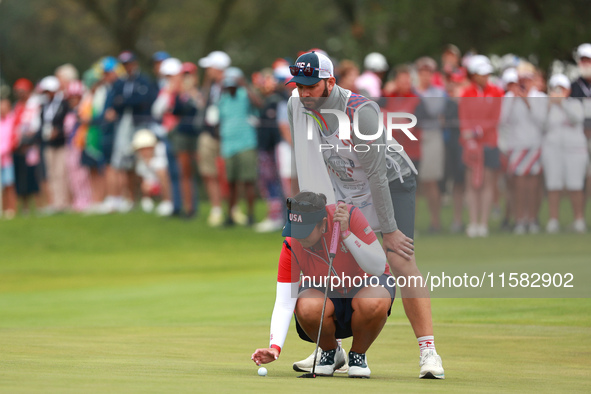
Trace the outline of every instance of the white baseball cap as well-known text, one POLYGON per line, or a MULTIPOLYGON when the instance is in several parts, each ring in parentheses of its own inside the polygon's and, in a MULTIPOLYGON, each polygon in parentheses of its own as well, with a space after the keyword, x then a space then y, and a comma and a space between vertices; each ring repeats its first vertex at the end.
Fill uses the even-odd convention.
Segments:
POLYGON ((489 58, 483 55, 474 55, 469 59, 468 64, 468 70, 471 74, 484 75, 488 75, 493 72, 493 68, 489 58))
POLYGON ((589 43, 585 43, 578 46, 576 53, 576 59, 577 61, 581 59, 582 57, 591 58, 591 44, 589 43))
POLYGON ((172 76, 180 74, 182 70, 182 63, 179 59, 175 58, 167 58, 161 62, 159 70, 162 75, 168 76, 172 76))
POLYGON ((289 67, 289 65, 285 64, 287 65, 281 65, 277 67, 273 70, 274 75, 277 80, 284 81, 288 79, 291 79, 291 73, 289 67))
POLYGON ((548 84, 551 89, 558 87, 561 87, 570 90, 571 88, 571 83, 567 76, 563 74, 554 74, 550 79, 548 84))
POLYGON ((157 144, 157 139, 155 135, 151 130, 147 129, 141 129, 136 132, 133 138, 132 143, 133 150, 137 150, 145 148, 153 147, 157 144))
POLYGON ((58 91, 60 87, 60 83, 57 77, 53 76, 47 76, 42 79, 39 84, 39 89, 42 91, 56 92, 58 91))
POLYGON ((519 78, 518 79, 518 74, 516 69, 514 68, 508 68, 503 72, 502 76, 502 80, 505 85, 506 86, 511 83, 517 83, 519 78))
POLYGON ((213 51, 206 57, 200 59, 198 63, 201 68, 212 68, 216 69, 223 70, 230 66, 231 62, 229 55, 222 51, 213 51))
POLYGON ((367 54, 364 60, 364 68, 372 71, 379 72, 387 71, 389 67, 386 58, 382 54, 375 52, 367 54))

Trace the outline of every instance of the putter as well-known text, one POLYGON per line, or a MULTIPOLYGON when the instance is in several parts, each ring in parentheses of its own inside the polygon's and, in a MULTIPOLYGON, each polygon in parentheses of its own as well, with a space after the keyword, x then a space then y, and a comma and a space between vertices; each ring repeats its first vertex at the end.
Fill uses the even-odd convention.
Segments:
POLYGON ((299 378, 316 378, 315 370, 317 359, 318 354, 317 353, 319 346, 319 341, 321 333, 324 317, 325 309, 327 301, 328 289, 328 284, 330 280, 332 271, 333 260, 336 254, 337 249, 338 245, 338 241, 340 236, 340 222, 336 221, 333 225, 333 231, 331 239, 330 249, 329 256, 329 266, 328 277, 325 289, 324 298, 320 322, 319 328, 314 355, 313 367, 311 372, 299 376, 299 378))

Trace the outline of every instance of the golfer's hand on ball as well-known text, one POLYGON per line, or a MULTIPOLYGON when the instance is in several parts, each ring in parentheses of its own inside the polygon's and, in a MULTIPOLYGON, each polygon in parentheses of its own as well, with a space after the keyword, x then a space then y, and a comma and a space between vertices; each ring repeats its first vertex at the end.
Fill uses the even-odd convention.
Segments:
POLYGON ((339 221, 340 225, 340 229, 341 233, 343 233, 347 232, 348 228, 349 220, 349 213, 347 207, 347 205, 343 203, 339 203, 335 212, 333 220, 335 222, 339 221))
POLYGON ((397 230, 391 233, 387 233, 383 234, 383 247, 386 252, 387 257, 389 252, 393 252, 406 259, 406 260, 410 260, 412 255, 414 254, 414 245, 412 244, 413 240, 405 235, 399 230, 397 230))
POLYGON ((278 359, 279 353, 278 349, 273 348, 262 348, 257 350, 252 354, 251 358, 257 365, 266 364, 274 361, 278 359))

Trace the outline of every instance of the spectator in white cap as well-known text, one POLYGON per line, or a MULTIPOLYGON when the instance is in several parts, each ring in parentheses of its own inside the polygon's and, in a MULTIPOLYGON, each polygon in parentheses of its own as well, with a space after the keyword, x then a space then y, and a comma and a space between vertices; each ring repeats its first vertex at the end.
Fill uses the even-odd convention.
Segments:
POLYGON ((232 60, 224 51, 213 51, 206 57, 199 59, 199 67, 206 70, 202 89, 202 94, 206 103, 201 117, 201 131, 198 138, 198 166, 200 174, 204 181, 211 206, 211 210, 208 219, 208 225, 215 227, 222 225, 224 220, 221 204, 221 195, 219 177, 217 166, 220 151, 219 134, 219 112, 217 106, 222 90, 222 81, 224 77, 224 70, 230 66, 232 60))
MULTIPOLYGON (((193 216, 192 207, 182 212, 183 207, 181 194, 180 173, 177 159, 172 144, 172 139, 173 131, 177 126, 179 122, 179 118, 173 114, 176 93, 180 88, 182 80, 182 62, 176 58, 168 57, 160 62, 160 66, 158 72, 160 79, 158 83, 160 87, 158 95, 151 108, 152 116, 157 123, 155 129, 160 137, 165 137, 164 140, 167 150, 168 166, 169 177, 173 199, 175 215, 181 215, 184 217, 193 216)), ((191 207, 192 203, 187 205, 191 207)))
POLYGON ((545 94, 535 88, 535 78, 536 68, 530 63, 522 60, 517 68, 519 83, 514 93, 514 99, 510 101, 509 115, 514 126, 514 132, 508 158, 508 172, 515 176, 515 213, 516 225, 514 229, 515 234, 534 233, 539 233, 538 215, 541 204, 542 195, 540 190, 542 169, 541 154, 542 133, 540 116, 542 115, 545 94))
POLYGON ((161 121, 171 145, 174 156, 169 156, 169 160, 178 166, 178 178, 173 171, 170 175, 173 191, 179 190, 182 202, 183 217, 189 219, 195 216, 195 204, 193 178, 193 164, 197 149, 197 133, 194 125, 197 112, 197 102, 196 91, 190 93, 185 82, 184 70, 193 71, 192 67, 184 66, 177 58, 168 58, 163 61, 160 68, 160 73, 167 80, 152 108, 153 116, 161 121))
POLYGON ((575 56, 577 63, 580 76, 577 80, 572 83, 571 94, 572 97, 591 97, 591 43, 585 43, 578 46, 575 56))
POLYGON ((500 229, 508 231, 512 230, 512 223, 514 220, 514 178, 507 170, 506 165, 514 137, 516 124, 513 119, 508 119, 507 114, 511 113, 510 109, 515 99, 515 95, 520 88, 518 84, 519 79, 516 68, 510 67, 503 72, 501 79, 506 92, 503 101, 501 113, 501 119, 498 130, 498 145, 502 159, 503 167, 502 169, 506 187, 506 196, 504 218, 500 229))
POLYGON ((153 118, 161 123, 167 134, 175 127, 176 120, 172 114, 172 109, 174 105, 173 98, 173 94, 180 86, 182 79, 181 73, 182 69, 182 63, 179 59, 170 57, 161 62, 159 73, 165 80, 158 94, 157 98, 154 102, 151 109, 153 118))
POLYGON ((555 74, 549 81, 550 89, 548 103, 542 110, 545 116, 543 125, 544 135, 542 147, 542 159, 544 167, 545 182, 548 193, 550 219, 545 230, 550 233, 555 233, 560 230, 559 217, 559 204, 562 191, 566 189, 570 198, 575 219, 572 227, 575 232, 582 233, 586 231, 586 226, 584 216, 584 198, 583 191, 586 168, 589 159, 589 155, 586 148, 586 140, 583 127, 584 116, 582 103, 577 99, 569 97, 571 84, 568 78, 562 74, 555 74))
POLYGON ((504 97, 503 90, 489 82, 489 75, 493 73, 493 68, 488 57, 481 55, 473 55, 468 61, 468 72, 471 84, 465 88, 461 95, 458 110, 463 151, 463 160, 466 167, 466 198, 469 210, 469 216, 470 222, 466 229, 468 237, 487 237, 489 232, 488 224, 497 176, 497 172, 500 167, 500 155, 498 147, 497 127, 499 119, 501 100, 496 98, 504 97))
POLYGON ((142 209, 146 212, 151 212, 154 208, 154 203, 152 197, 161 196, 161 201, 156 208, 156 214, 159 216, 170 216, 173 212, 174 208, 171 201, 170 182, 168 177, 166 147, 163 142, 159 142, 153 132, 148 129, 141 129, 136 132, 132 141, 132 146, 137 156, 136 172, 140 177, 142 181, 141 188, 143 196, 141 202, 142 209))
POLYGON ((373 52, 367 55, 364 60, 364 65, 365 71, 359 76, 355 82, 355 85, 360 94, 368 97, 377 98, 382 96, 382 87, 383 79, 389 67, 386 59, 381 53, 373 52))
MULTIPOLYGON (((585 117, 584 126, 588 147, 589 154, 591 155, 591 43, 585 43, 578 46, 575 56, 575 60, 577 61, 580 77, 571 84, 571 97, 581 98, 583 104, 585 117)), ((587 198, 591 198, 591 162, 590 162, 587 169, 587 180, 586 184, 587 194, 587 198)))
POLYGON ((42 141, 42 155, 46 169, 48 190, 49 192, 51 205, 48 209, 48 213, 60 212, 66 210, 68 206, 68 185, 66 163, 66 155, 64 125, 64 119, 68 111, 68 106, 63 93, 60 89, 60 83, 57 77, 49 76, 42 79, 39 85, 40 90, 43 92, 46 98, 41 110, 41 129, 40 133, 42 141))

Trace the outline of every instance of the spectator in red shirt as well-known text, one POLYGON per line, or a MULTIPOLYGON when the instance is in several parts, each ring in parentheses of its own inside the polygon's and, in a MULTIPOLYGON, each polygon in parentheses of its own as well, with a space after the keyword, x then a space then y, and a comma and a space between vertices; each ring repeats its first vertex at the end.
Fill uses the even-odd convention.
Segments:
POLYGON ((471 83, 462 93, 458 108, 462 141, 464 151, 463 158, 466 165, 466 196, 469 209, 470 223, 466 230, 468 237, 488 237, 488 222, 494 194, 494 185, 496 181, 496 173, 500 166, 500 155, 497 142, 497 128, 501 106, 501 99, 504 95, 503 90, 489 82, 488 78, 493 69, 489 59, 482 55, 475 55, 469 60, 468 71, 471 83))

